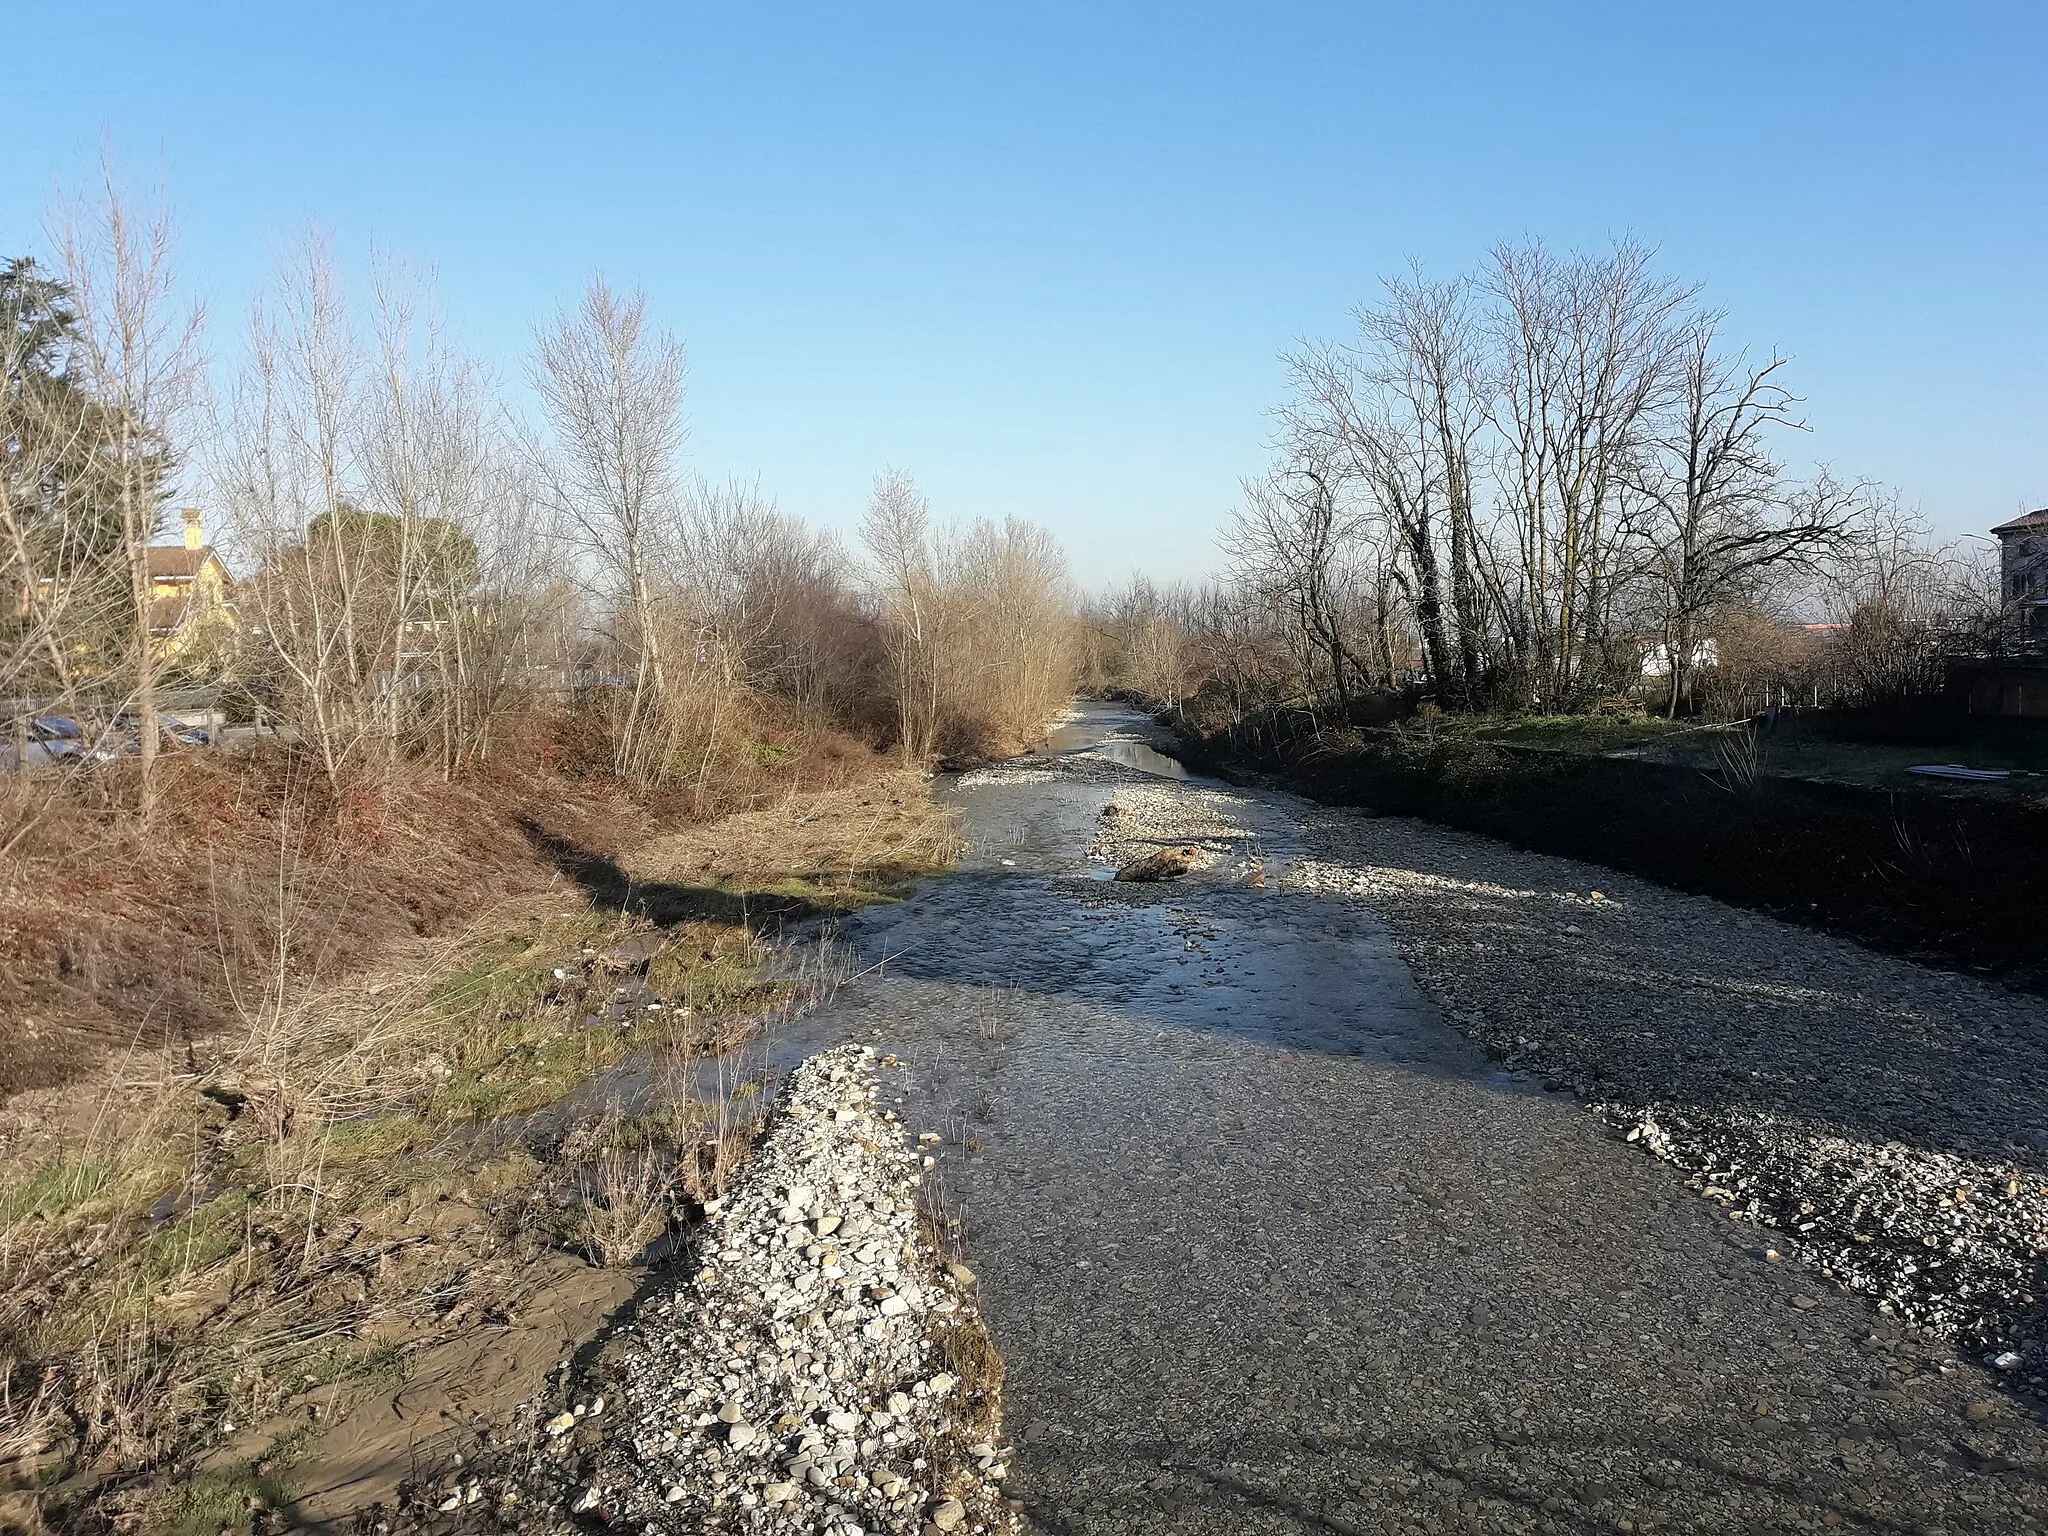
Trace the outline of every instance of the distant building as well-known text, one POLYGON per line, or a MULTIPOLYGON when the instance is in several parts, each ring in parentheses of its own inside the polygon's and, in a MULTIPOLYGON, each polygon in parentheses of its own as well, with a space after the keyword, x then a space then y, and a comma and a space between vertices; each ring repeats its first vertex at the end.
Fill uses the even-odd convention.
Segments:
MULTIPOLYGON (((1661 639, 1647 639, 1641 643, 1641 675, 1645 678, 1668 678, 1672 669, 1672 655, 1669 645, 1661 639)), ((1719 648, 1717 638, 1705 637, 1695 641, 1690 648, 1686 665, 1689 672, 1697 672, 1717 666, 1719 660, 1719 648)))
MULTIPOLYGON (((150 587, 149 628, 155 654, 164 661, 185 657, 225 639, 236 627, 231 578, 221 557, 205 540, 202 515, 197 508, 181 509, 183 541, 175 545, 151 545, 146 548, 147 572, 150 587)), ((45 575, 20 591, 19 612, 26 617, 37 606, 62 606, 72 593, 69 581, 45 575)), ((127 572, 118 564, 102 564, 99 588, 101 611, 86 618, 106 620, 105 603, 110 592, 117 593, 121 615, 128 613, 127 572), (109 589, 109 578, 120 584, 109 589)), ((84 657, 88 646, 83 639, 74 639, 73 647, 84 657)))
POLYGON ((205 540, 202 513, 193 507, 181 511, 183 539, 181 545, 151 545, 147 551, 151 598, 149 619, 151 635, 160 656, 170 661, 224 637, 235 625, 230 597, 231 581, 223 560, 205 540))
POLYGON ((2042 509, 1998 525, 1990 531, 2000 540, 2001 595, 2011 622, 2014 639, 2023 651, 2048 651, 2048 509, 2042 509))
POLYGON ((2048 719, 2048 508, 2004 522, 1990 530, 2000 541, 2001 599, 2014 654, 1981 658, 1954 658, 1948 662, 1948 692, 1970 714, 2048 719))

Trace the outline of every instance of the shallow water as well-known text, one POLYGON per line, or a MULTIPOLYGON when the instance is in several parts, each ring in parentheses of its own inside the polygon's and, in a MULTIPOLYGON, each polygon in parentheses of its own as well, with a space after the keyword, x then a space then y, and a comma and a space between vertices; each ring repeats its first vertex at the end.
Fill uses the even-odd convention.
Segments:
POLYGON ((1093 749, 1101 755, 1124 766, 1158 776, 1185 779, 1188 775, 1186 768, 1176 759, 1159 752, 1142 742, 1128 741, 1110 741, 1093 749))
MULTIPOLYGON (((969 846, 959 872, 848 922, 843 936, 868 971, 778 1051, 859 1037, 902 1057, 901 1106, 913 1129, 940 1132, 930 1191, 959 1226, 1008 1375, 1007 1428, 1019 1446, 1012 1487, 1039 1528, 1070 1532, 1613 1530, 1649 1506, 1692 1528, 1746 1529, 1815 1515, 1810 1489, 1835 1477, 1840 1408, 1764 1446, 1740 1438, 1760 1392, 1832 1405, 1868 1319, 1860 1303, 1817 1291, 1789 1267, 1756 1263, 1747 1233, 1690 1196, 1656 1163, 1606 1138, 1572 1102, 1495 1065, 1422 1000, 1377 919, 1345 902, 1287 887, 1285 868, 1302 853, 1299 801, 1144 773, 1122 751, 1148 733, 1142 716, 1088 705, 1037 756, 948 783, 969 846), (1258 889, 1230 879, 1228 862, 1169 885, 1112 885, 1088 845, 1119 786, 1220 797, 1271 880, 1258 889), (1642 1482, 1672 1454, 1686 1456, 1688 1484, 1642 1482)), ((1903 1499, 1952 1470, 1917 1452, 1864 1480, 1903 1499)))
POLYGON ((1189 777, 1186 767, 1177 759, 1157 749, 1153 739, 1160 736, 1159 728, 1145 715, 1120 704, 1086 703, 1077 706, 1073 717, 1049 733, 1045 746, 1046 753, 1064 756, 1086 754, 1150 775, 1180 779, 1189 777))

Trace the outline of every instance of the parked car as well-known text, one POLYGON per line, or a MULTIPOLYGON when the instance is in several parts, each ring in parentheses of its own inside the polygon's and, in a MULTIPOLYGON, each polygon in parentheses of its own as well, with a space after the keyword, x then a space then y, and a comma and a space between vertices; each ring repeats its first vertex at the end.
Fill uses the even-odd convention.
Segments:
MULTIPOLYGON (((110 761, 118 757, 140 755, 140 722, 131 716, 117 718, 109 735, 92 754, 95 761, 110 761)), ((208 730, 169 721, 159 721, 159 750, 176 750, 182 748, 202 748, 212 744, 208 730)))
MULTIPOLYGON (((140 754, 140 722, 133 716, 119 718, 96 742, 89 739, 86 728, 74 717, 46 715, 15 722, 11 728, 0 726, 0 772, 32 771, 72 761, 102 763, 140 754)), ((213 744, 212 733, 202 727, 167 720, 160 725, 159 750, 205 749, 213 744)))
POLYGON ((86 752, 84 732, 78 721, 69 717, 49 715, 32 717, 17 729, 7 732, 4 740, 0 740, 0 771, 16 771, 51 766, 66 760, 84 756, 86 752))

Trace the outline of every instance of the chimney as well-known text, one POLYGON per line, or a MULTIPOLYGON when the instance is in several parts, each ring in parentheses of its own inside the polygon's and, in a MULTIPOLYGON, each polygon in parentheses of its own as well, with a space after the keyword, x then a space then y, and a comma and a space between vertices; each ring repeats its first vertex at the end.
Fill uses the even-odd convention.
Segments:
POLYGON ((189 551, 197 552, 205 547, 205 542, 201 509, 188 507, 181 509, 184 548, 189 551))

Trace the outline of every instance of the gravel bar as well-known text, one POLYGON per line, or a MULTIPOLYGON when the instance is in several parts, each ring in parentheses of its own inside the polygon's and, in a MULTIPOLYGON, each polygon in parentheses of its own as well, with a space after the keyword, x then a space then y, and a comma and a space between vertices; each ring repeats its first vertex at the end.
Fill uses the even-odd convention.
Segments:
POLYGON ((2048 1528, 2048 1444, 2027 1335, 2040 1188, 2038 1004, 1997 987, 1869 953, 1806 930, 1427 824, 1324 809, 1284 794, 1144 776, 1086 737, 1148 739, 1130 712, 1094 705, 1053 752, 958 783, 969 848, 960 873, 848 924, 848 941, 879 969, 843 994, 841 1024, 905 1059, 913 1124, 941 1128, 937 1170, 1006 1364, 1004 1419, 1017 1448, 1005 1486, 1034 1528, 1062 1536, 1873 1531, 1892 1536, 1993 1536, 2048 1528), (1165 848, 1195 849, 1179 879, 1111 878, 1165 848))
POLYGON ((2048 1225, 2048 1109, 2038 1093, 2048 1074, 2041 1001, 1608 871, 1414 820, 1325 812, 1305 818, 1312 857, 1293 876, 1307 890, 1343 892, 1382 919, 1426 996, 1496 1058, 1574 1092, 1612 1129, 1680 1170, 1694 1190, 1756 1227, 1771 1252, 1804 1262, 1876 1301, 1882 1314, 1931 1329, 2039 1389, 2048 1351, 2039 1302, 2048 1225))
MULTIPOLYGON (((1009 1454, 1001 1442, 996 1392, 1001 1379, 971 1298, 972 1272, 942 1260, 926 1234, 918 1203, 921 1162, 895 1112, 875 1106, 879 1059, 869 1047, 841 1046, 813 1057, 792 1072, 767 1136, 745 1166, 736 1192, 712 1209, 698 1248, 699 1266, 685 1287, 646 1302, 615 1351, 623 1401, 607 1414, 593 1474, 571 1501, 571 1513, 612 1526, 659 1532, 803 1533, 830 1536, 920 1532, 1009 1533, 1018 1523, 1000 1494, 1009 1454)), ((569 1408, 544 1427, 566 1441, 580 1422, 569 1408)))

